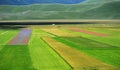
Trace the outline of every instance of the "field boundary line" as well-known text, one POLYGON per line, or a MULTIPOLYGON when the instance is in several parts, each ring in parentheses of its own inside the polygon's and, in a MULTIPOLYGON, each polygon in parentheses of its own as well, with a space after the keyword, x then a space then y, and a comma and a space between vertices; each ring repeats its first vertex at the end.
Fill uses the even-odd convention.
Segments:
MULTIPOLYGON (((56 52, 59 57, 60 55, 60 59, 61 58, 69 65, 72 70, 74 70, 74 69, 63 57, 54 49, 42 38, 44 37, 41 37, 41 41, 42 39, 48 46, 49 47, 54 51, 55 51, 55 54, 56 52)), ((51 37, 50 36, 50 38, 51 38, 51 37)))
MULTIPOLYGON (((96 42, 101 44, 111 46, 109 48, 114 50, 115 48, 115 50, 118 49, 119 51, 120 48, 117 46, 110 45, 106 43, 101 42, 91 39, 81 36, 77 36, 80 37, 91 40, 91 41, 96 42)), ((61 36, 58 36, 50 32, 43 30, 41 30, 47 33, 55 36, 56 37, 57 37, 61 38, 61 36)), ((71 42, 71 41, 64 39, 65 40, 71 42)), ((105 49, 107 48, 103 48, 100 50, 105 49)), ((68 31, 63 31, 66 32, 68 31)), ((77 44, 76 46, 78 46, 77 44)), ((60 28, 60 30, 61 30, 61 29, 60 28)), ((74 32, 74 34, 75 34, 75 33, 74 32)), ((62 38, 62 39, 63 39, 64 38, 62 38)))
POLYGON ((57 37, 57 35, 55 35, 44 30, 40 29, 42 31, 51 35, 53 35, 53 37, 57 37))
POLYGON ((77 37, 79 36, 68 32, 66 32, 60 29, 55 28, 53 29, 41 29, 43 30, 47 32, 48 32, 60 37, 63 36, 68 37, 66 36, 73 37, 77 37))
POLYGON ((99 70, 105 69, 109 70, 109 67, 113 69, 115 69, 117 68, 113 66, 100 61, 92 57, 90 57, 90 56, 83 53, 74 49, 72 50, 73 49, 69 47, 64 45, 63 43, 59 42, 58 42, 50 37, 43 37, 42 39, 47 42, 48 45, 49 43, 49 46, 53 49, 58 53, 59 53, 60 56, 65 59, 68 63, 68 64, 72 65, 70 66, 74 68, 73 69, 77 70, 79 67, 81 69, 82 67, 83 69, 85 64, 87 67, 85 67, 85 69, 90 69, 88 68, 95 67, 97 65, 98 68, 96 69, 101 69, 99 70), (95 61, 95 63, 89 64, 93 61, 95 61), (79 52, 79 56, 77 55, 75 56, 74 54, 78 54, 79 52), (67 56, 65 55, 70 55, 68 54, 72 54, 71 56, 67 56), (86 61, 81 60, 83 59, 83 57, 86 61), (77 60, 72 60, 75 59, 77 60), (80 59, 81 57, 82 59, 80 59), (50 43, 49 42, 50 40, 50 43), (59 45, 61 46, 58 46, 59 45), (79 63, 80 62, 82 63, 79 63))
POLYGON ((56 35, 51 33, 44 30, 41 30, 47 33, 56 37, 59 37, 56 35))

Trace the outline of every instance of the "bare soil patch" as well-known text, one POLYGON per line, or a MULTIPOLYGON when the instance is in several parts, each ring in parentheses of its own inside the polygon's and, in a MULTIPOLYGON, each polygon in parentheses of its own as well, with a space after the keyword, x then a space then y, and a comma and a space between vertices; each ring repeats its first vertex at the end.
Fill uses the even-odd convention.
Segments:
POLYGON ((31 37, 31 33, 32 31, 31 30, 27 30, 27 28, 25 31, 25 29, 21 31, 13 38, 13 39, 8 42, 8 45, 27 45, 29 41, 30 35, 31 37))

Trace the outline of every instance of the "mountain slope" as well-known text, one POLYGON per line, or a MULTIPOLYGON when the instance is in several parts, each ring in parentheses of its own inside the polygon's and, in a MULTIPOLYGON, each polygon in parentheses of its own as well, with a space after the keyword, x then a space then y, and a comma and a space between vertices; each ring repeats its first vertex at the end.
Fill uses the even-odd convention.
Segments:
POLYGON ((70 5, 62 4, 35 4, 31 5, 15 6, 10 6, 4 5, 0 6, 0 20, 25 20, 29 19, 34 20, 51 19, 120 19, 120 13, 119 15, 120 9, 120 0, 86 0, 86 1, 79 4, 68 4, 70 5))
POLYGON ((46 4, 53 3, 66 4, 74 4, 79 3, 85 0, 2 0, 0 3, 0 5, 24 5, 35 4, 38 3, 36 4, 41 4, 48 3, 46 4))
POLYGON ((119 15, 120 10, 119 6, 120 8, 120 1, 115 1, 117 2, 112 2, 104 4, 101 6, 97 8, 89 10, 79 15, 83 16, 80 18, 87 18, 96 19, 94 18, 105 19, 107 18, 112 19, 120 19, 120 13, 119 15))

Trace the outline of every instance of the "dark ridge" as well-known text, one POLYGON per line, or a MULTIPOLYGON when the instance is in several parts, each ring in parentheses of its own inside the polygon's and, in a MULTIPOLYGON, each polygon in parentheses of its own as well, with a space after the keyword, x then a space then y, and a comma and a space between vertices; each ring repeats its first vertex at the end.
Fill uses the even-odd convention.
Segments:
POLYGON ((0 25, 49 25, 56 24, 54 25, 67 24, 90 24, 92 22, 0 22, 0 25))
POLYGON ((27 26, 19 25, 0 25, 0 29, 9 30, 7 29, 11 30, 18 29, 27 28, 27 26))

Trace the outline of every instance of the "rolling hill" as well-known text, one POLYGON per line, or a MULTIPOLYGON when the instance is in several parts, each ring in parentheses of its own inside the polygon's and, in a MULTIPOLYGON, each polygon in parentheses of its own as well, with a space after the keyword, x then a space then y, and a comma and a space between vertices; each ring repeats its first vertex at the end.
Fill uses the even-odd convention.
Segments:
POLYGON ((120 19, 120 13, 119 15, 120 9, 120 0, 85 0, 85 1, 78 4, 38 4, 22 5, 0 5, 0 20, 35 20, 52 19, 81 19, 79 20, 86 19, 120 19))
POLYGON ((53 3, 66 4, 74 4, 79 3, 85 0, 4 0, 0 2, 0 5, 24 5, 35 4, 38 3, 36 4, 41 4, 48 3, 46 4, 53 3))

